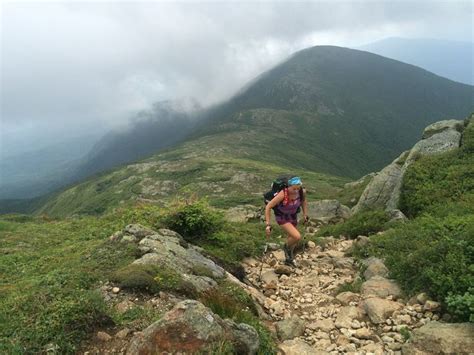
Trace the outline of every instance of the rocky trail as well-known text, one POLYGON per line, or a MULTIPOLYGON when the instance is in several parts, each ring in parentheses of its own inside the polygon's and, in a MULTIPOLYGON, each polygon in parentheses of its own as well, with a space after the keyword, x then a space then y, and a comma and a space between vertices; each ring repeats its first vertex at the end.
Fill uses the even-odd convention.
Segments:
MULTIPOLYGON (((442 314, 440 304, 431 300, 423 293, 407 300, 396 283, 388 278, 388 270, 380 259, 368 258, 358 265, 347 253, 354 243, 367 243, 370 239, 362 236, 354 240, 327 238, 323 246, 311 242, 295 256, 297 267, 284 266, 284 254, 278 244, 269 243, 267 252, 260 258, 248 258, 243 260, 246 277, 243 283, 227 273, 225 277, 244 288, 252 297, 258 306, 259 316, 272 332, 277 342, 279 354, 393 354, 474 353, 474 326, 468 323, 459 324, 447 323, 447 315, 442 314), (343 291, 350 283, 354 292, 343 291)), ((174 354, 192 353, 196 349, 202 351, 203 344, 226 338, 241 346, 239 354, 254 354, 258 347, 258 335, 252 327, 221 318, 199 302, 163 292, 156 295, 141 295, 124 290, 108 282, 99 288, 105 300, 121 314, 138 305, 164 315, 145 330, 139 322, 126 328, 114 327, 98 331, 95 337, 84 344, 79 353, 84 354, 153 354, 157 348, 166 350, 157 353, 174 354)), ((169 262, 183 270, 192 264, 204 266, 218 274, 223 270, 198 253, 196 248, 189 245, 182 246, 176 233, 167 230, 145 231, 138 226, 127 226, 123 233, 110 236, 122 242, 138 243, 144 255, 133 263, 154 262, 169 262)), ((213 287, 215 281, 194 276, 189 279, 199 288, 213 287)))

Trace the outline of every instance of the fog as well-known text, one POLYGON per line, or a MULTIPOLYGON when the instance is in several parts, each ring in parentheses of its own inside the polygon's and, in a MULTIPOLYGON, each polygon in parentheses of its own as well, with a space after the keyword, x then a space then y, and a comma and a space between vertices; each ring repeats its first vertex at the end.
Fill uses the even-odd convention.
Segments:
POLYGON ((203 106, 213 104, 230 96, 248 81, 298 50, 309 46, 325 44, 355 47, 388 37, 421 38, 425 37, 472 42, 473 2, 449 1, 442 2, 428 1, 392 1, 262 2, 60 2, 34 2, 8 1, 1 4, 1 116, 0 157, 92 132, 98 133, 126 124, 136 112, 149 108, 153 102, 188 97, 194 98, 203 106))

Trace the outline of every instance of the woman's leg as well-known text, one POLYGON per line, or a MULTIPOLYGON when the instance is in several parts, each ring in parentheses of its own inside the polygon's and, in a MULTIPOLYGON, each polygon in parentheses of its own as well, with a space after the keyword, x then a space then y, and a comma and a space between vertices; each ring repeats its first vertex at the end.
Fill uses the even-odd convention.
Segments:
POLYGON ((289 222, 289 223, 282 224, 281 226, 283 229, 287 234, 287 244, 290 249, 293 249, 301 238, 301 234, 293 224, 289 222))

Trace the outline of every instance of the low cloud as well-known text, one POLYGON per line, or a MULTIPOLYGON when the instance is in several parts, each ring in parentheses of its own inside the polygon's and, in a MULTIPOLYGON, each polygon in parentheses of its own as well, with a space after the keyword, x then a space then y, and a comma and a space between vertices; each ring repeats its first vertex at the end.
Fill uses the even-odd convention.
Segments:
POLYGON ((411 2, 337 1, 301 3, 291 2, 143 2, 139 3, 125 2, 50 2, 46 3, 8 2, 2 4, 1 95, 2 134, 5 142, 5 132, 17 134, 21 127, 32 127, 37 132, 49 133, 48 127, 55 126, 55 131, 71 131, 96 125, 103 127, 123 124, 136 112, 149 107, 153 102, 182 97, 194 97, 204 106, 229 97, 248 81, 298 50, 312 45, 327 44, 353 47, 390 36, 413 38, 426 37, 472 41, 472 2, 441 2, 423 1, 411 2))

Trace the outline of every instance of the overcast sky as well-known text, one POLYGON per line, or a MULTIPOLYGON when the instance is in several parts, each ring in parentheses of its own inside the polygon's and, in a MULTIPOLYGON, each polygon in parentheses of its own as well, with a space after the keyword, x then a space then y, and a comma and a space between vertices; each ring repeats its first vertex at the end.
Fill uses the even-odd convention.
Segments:
POLYGON ((205 106, 230 96, 249 80, 300 49, 315 45, 326 44, 354 47, 388 37, 427 38, 472 41, 473 6, 471 1, 332 1, 305 2, 283 1, 245 2, 119 2, 105 1, 41 2, 3 1, 1 5, 1 135, 3 150, 7 149, 6 144, 22 143, 25 137, 39 141, 59 132, 67 136, 95 126, 99 129, 124 123, 137 111, 148 108, 155 101, 193 96, 205 106))

